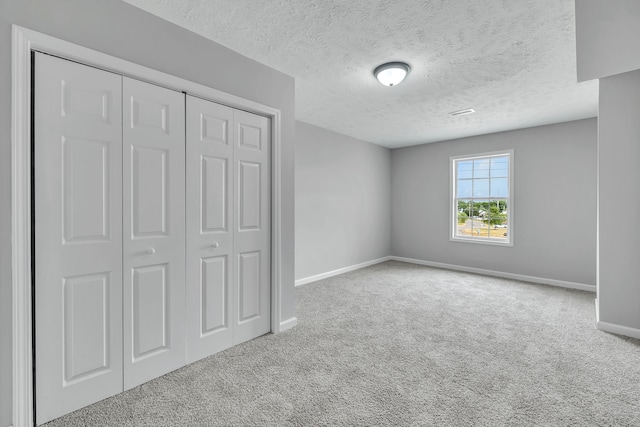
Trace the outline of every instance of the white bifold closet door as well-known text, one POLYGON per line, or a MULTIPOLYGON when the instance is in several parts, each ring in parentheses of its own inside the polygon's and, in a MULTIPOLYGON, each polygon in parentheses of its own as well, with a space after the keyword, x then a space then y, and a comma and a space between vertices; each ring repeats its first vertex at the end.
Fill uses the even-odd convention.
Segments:
POLYGON ((35 297, 35 331, 37 424, 42 423, 115 394, 123 390, 122 290, 122 127, 121 76, 42 54, 36 54, 34 76, 34 169, 35 297))
POLYGON ((34 90, 34 180, 36 411, 38 425, 169 372, 185 364, 185 256, 184 155, 185 151, 184 94, 43 54, 36 54, 34 90))
POLYGON ((185 94, 124 77, 123 82, 123 235, 124 376, 124 390, 129 389, 185 365, 185 207, 185 94))
POLYGON ((234 110, 234 137, 235 141, 234 156, 235 169, 234 200, 235 227, 234 232, 234 269, 235 275, 234 298, 234 345, 238 344, 269 332, 270 328, 270 273, 271 256, 270 245, 271 218, 270 214, 271 186, 270 154, 271 150, 270 137, 270 122, 267 118, 239 110, 234 110))
POLYGON ((186 151, 187 209, 187 251, 186 255, 187 305, 187 358, 189 363, 269 332, 270 326, 270 120, 264 117, 237 110, 198 98, 187 96, 187 147, 186 151))
POLYGON ((226 107, 178 92, 41 53, 35 54, 34 85, 34 143, 33 150, 36 413, 38 425, 160 376, 191 362, 270 331, 271 244, 270 177, 271 128, 269 118, 226 107))

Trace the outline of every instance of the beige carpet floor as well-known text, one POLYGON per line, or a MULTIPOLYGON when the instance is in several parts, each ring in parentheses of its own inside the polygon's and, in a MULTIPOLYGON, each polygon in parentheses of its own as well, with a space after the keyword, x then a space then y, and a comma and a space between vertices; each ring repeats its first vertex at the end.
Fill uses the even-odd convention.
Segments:
POLYGON ((524 426, 528 425, 587 426, 640 426, 640 342, 595 330, 594 298, 596 294, 394 262, 388 262, 296 288, 298 327, 280 334, 264 336, 220 353, 121 394, 51 422, 49 426, 348 426, 386 425, 391 426, 524 426))

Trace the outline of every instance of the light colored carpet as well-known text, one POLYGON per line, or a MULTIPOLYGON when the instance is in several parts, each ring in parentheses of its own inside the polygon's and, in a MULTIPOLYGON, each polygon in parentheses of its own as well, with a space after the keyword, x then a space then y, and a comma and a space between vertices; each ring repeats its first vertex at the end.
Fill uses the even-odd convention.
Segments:
POLYGON ((50 426, 96 426, 271 425, 294 426, 350 425, 435 425, 440 426, 563 425, 640 425, 640 342, 595 330, 594 299, 596 294, 393 262, 387 262, 301 287, 296 289, 298 327, 281 334, 264 336, 213 356, 52 422, 50 426))

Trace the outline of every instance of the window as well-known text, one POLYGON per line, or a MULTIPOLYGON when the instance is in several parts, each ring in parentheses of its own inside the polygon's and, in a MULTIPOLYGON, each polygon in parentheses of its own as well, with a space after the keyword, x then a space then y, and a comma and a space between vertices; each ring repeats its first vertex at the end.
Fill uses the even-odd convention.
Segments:
POLYGON ((513 150, 501 152, 480 154, 472 156, 451 157, 452 185, 451 240, 512 246, 513 242, 512 193, 513 189, 512 180, 512 168, 513 150))

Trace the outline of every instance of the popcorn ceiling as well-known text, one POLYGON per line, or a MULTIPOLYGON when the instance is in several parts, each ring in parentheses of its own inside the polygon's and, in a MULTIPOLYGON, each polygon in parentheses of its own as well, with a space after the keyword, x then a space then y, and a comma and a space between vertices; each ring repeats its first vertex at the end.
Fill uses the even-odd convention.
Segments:
POLYGON ((598 81, 576 83, 574 0, 242 0, 124 0, 129 3, 226 46, 296 78, 296 119, 391 148, 597 116, 598 81), (381 63, 400 60, 409 63, 413 70, 402 84, 392 88, 382 86, 373 77, 372 70, 381 63), (453 117, 447 113, 473 107, 477 112, 469 116, 453 117))

